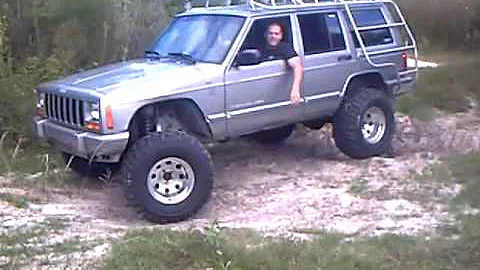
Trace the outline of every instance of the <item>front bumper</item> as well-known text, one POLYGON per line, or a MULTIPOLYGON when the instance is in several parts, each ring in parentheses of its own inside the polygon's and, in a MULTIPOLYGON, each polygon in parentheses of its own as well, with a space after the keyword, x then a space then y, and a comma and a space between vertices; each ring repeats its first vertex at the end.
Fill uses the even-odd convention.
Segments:
POLYGON ((89 132, 75 130, 61 126, 52 122, 47 119, 40 119, 36 118, 34 121, 34 132, 38 137, 63 152, 87 159, 100 162, 114 163, 120 161, 121 156, 127 147, 129 136, 129 132, 107 135, 97 134, 89 132))

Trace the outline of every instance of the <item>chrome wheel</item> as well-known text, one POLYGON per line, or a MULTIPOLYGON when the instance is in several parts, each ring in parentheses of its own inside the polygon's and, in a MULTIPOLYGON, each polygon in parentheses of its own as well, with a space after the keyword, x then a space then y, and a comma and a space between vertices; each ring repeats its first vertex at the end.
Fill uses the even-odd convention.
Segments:
POLYGON ((368 143, 373 144, 378 143, 382 139, 385 134, 386 128, 386 117, 384 113, 380 108, 376 107, 372 107, 366 110, 362 118, 361 129, 363 137, 368 143))
POLYGON ((167 204, 178 204, 185 200, 192 192, 195 182, 195 175, 193 169, 187 162, 182 159, 174 157, 168 157, 159 161, 152 166, 149 172, 147 182, 148 190, 151 196, 160 203, 167 204))

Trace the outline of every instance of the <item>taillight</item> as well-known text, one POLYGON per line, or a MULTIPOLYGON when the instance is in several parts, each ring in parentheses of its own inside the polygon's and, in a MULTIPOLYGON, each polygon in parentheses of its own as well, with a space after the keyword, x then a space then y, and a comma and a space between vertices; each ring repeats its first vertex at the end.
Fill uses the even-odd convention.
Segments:
POLYGON ((408 67, 408 55, 405 51, 401 56, 403 64, 403 68, 405 71, 408 67))

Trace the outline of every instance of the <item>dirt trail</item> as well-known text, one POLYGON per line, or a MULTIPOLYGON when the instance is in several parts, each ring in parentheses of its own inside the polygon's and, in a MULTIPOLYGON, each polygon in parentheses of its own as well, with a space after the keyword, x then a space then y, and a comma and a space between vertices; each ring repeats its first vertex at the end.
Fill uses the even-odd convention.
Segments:
MULTIPOLYGON (((243 140, 211 146, 210 151, 215 162, 216 180, 213 196, 206 206, 191 220, 166 226, 179 228, 202 227, 217 219, 221 226, 236 228, 249 228, 261 231, 267 234, 305 236, 320 230, 336 231, 354 235, 359 234, 376 235, 386 233, 416 234, 422 232, 431 232, 439 225, 453 221, 445 202, 461 190, 461 186, 448 186, 432 181, 418 181, 414 176, 420 174, 442 156, 454 152, 466 152, 480 148, 480 117, 470 114, 441 117, 431 123, 421 123, 406 117, 398 117, 397 135, 394 142, 395 158, 378 157, 365 160, 353 160, 343 155, 335 148, 328 126, 318 131, 297 130, 283 147, 267 147, 243 140)), ((158 226, 139 219, 132 209, 127 207, 117 184, 111 186, 76 190, 49 190, 48 194, 39 194, 37 189, 24 191, 4 188, 0 192, 24 193, 40 197, 49 196, 46 202, 31 205, 25 209, 18 209, 0 201, 0 233, 7 233, 24 228, 59 220, 63 223, 63 228, 38 245, 54 242, 60 243, 73 239, 94 243, 90 248, 70 255, 78 258, 72 266, 83 266, 87 262, 96 262, 109 247, 104 240, 117 237, 128 229, 158 226)), ((48 259, 59 267, 66 263, 65 255, 52 255, 48 259)), ((43 257, 29 267, 43 268, 38 263, 43 257)))

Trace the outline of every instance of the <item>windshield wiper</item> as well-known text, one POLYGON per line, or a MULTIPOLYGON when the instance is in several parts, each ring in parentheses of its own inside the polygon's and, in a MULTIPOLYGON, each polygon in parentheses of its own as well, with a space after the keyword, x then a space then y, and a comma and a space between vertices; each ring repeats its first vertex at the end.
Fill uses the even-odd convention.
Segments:
POLYGON ((193 64, 195 64, 197 61, 193 56, 187 53, 181 52, 171 52, 167 54, 170 56, 177 56, 190 62, 193 64))
POLYGON ((148 50, 144 52, 145 57, 150 57, 158 59, 162 58, 162 56, 159 52, 151 50, 148 50))

